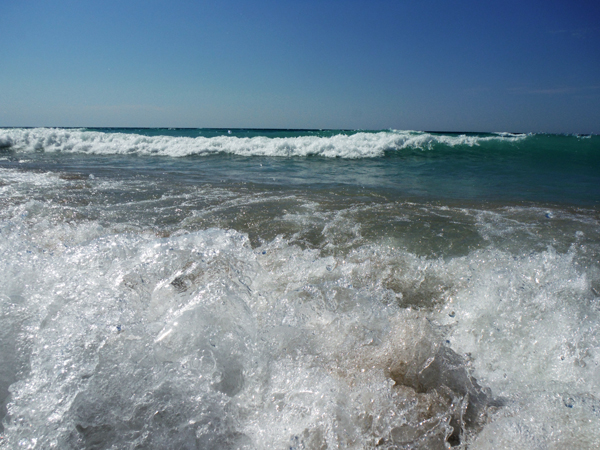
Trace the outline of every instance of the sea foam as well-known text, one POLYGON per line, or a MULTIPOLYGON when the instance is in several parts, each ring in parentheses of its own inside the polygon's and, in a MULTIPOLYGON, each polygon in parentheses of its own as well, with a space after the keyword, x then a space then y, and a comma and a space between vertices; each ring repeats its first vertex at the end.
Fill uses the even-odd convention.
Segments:
POLYGON ((0 147, 21 151, 33 151, 116 155, 120 154, 149 155, 180 157, 221 153, 227 153, 242 156, 271 156, 280 157, 303 156, 319 156, 329 158, 366 158, 381 157, 387 152, 408 149, 428 149, 438 144, 449 146, 475 146, 491 141, 514 142, 524 139, 526 135, 494 136, 442 135, 419 132, 404 131, 360 132, 352 134, 339 134, 327 137, 311 136, 285 137, 236 137, 232 136, 202 137, 147 136, 124 133, 107 133, 83 130, 55 129, 37 128, 39 129, 8 129, 0 130, 0 147))
MULTIPOLYGON (((421 257, 382 239, 356 245, 339 237, 360 232, 352 229, 355 209, 333 229, 322 224, 327 246, 305 249, 281 235, 254 248, 245 233, 217 228, 159 236, 151 230, 72 218, 46 201, 18 199, 2 212, 0 251, 2 262, 0 301, 3 359, 9 362, 0 373, 0 393, 8 393, 3 446, 37 448, 94 448, 97 444, 154 448, 356 448, 443 448, 448 443, 470 443, 470 448, 557 448, 567 442, 595 442, 598 400, 590 393, 598 390, 597 309, 590 278, 578 270, 576 259, 586 249, 576 246, 561 254, 552 249, 520 255, 490 247, 450 259, 421 257), (347 250, 332 253, 324 250, 342 246, 347 250), (550 426, 562 435, 547 434, 550 426)), ((31 174, 6 171, 3 193, 18 195, 19 189, 59 189, 73 182, 48 173, 31 174)), ((484 216, 479 226, 482 232, 515 233, 515 226, 484 216)), ((436 214, 451 213, 442 207, 436 214)))
MULTIPOLYGON (((592 448, 599 439, 599 365, 600 219, 596 210, 556 205, 506 205, 408 201, 364 189, 289 187, 286 181, 272 190, 251 184, 191 182, 183 169, 163 178, 145 170, 156 158, 41 157, 31 165, 7 152, 8 163, 0 172, 0 448, 192 448, 215 449, 424 448, 525 449, 592 448), (122 162, 137 166, 126 176, 122 162), (74 168, 60 162, 78 160, 74 168)), ((167 160, 181 169, 191 161, 167 160)))

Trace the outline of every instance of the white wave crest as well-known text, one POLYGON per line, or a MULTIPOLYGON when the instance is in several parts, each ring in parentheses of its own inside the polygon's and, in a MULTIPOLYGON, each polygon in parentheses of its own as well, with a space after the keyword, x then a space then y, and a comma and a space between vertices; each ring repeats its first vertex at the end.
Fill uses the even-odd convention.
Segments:
POLYGON ((0 130, 0 147, 9 148, 18 151, 32 151, 101 154, 129 154, 179 157, 225 153, 243 156, 270 156, 281 157, 304 156, 318 156, 330 158, 370 158, 383 156, 386 151, 396 151, 410 148, 415 149, 431 149, 436 143, 452 147, 459 145, 476 146, 487 141, 497 141, 514 142, 524 139, 526 135, 494 136, 439 135, 422 132, 403 131, 359 132, 351 135, 341 134, 328 137, 304 136, 280 138, 272 138, 264 136, 250 137, 221 136, 215 137, 197 137, 147 136, 134 134, 65 129, 35 128, 37 129, 8 129, 0 130))

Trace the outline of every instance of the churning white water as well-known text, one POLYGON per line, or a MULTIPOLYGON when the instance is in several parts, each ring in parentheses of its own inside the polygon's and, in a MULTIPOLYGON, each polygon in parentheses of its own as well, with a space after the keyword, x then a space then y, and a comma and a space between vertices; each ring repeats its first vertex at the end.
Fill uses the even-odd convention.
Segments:
POLYGON ((42 449, 316 449, 349 448, 589 449, 600 443, 600 362, 598 325, 600 312, 600 222, 596 209, 535 205, 498 205, 400 200, 384 193, 334 189, 266 188, 251 183, 191 184, 174 172, 165 178, 146 175, 124 176, 116 160, 101 160, 93 177, 81 170, 61 171, 46 167, 0 168, 0 447, 42 449))

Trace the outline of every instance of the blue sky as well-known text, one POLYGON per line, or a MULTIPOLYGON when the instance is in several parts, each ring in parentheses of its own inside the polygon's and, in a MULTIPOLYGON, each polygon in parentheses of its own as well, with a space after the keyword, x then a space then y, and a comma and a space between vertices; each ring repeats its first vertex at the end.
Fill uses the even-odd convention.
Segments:
POLYGON ((0 0, 0 126, 123 126, 407 129, 451 131, 500 131, 600 133, 600 1, 510 0, 335 1, 331 0, 264 1, 50 0, 0 0))

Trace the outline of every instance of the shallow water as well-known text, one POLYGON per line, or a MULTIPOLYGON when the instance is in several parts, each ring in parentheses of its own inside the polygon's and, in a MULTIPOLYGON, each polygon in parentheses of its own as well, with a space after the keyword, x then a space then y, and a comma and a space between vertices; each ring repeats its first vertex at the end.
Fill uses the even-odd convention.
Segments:
POLYGON ((8 130, 0 130, 0 309, 1 448, 273 448, 467 448, 471 449, 592 448, 600 438, 600 364, 598 321, 600 310, 600 170, 597 137, 504 135, 441 135, 411 132, 313 132, 226 130, 8 130), (546 144, 550 160, 540 158, 546 144))

